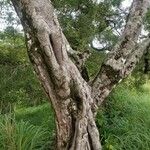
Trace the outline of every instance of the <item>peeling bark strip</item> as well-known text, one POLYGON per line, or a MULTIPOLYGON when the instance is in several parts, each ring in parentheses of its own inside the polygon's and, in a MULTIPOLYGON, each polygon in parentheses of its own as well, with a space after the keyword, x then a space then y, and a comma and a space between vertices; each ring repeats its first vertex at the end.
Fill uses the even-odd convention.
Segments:
POLYGON ((141 28, 143 16, 146 12, 149 0, 134 0, 131 8, 129 17, 121 40, 117 43, 112 52, 104 62, 99 73, 93 83, 92 94, 91 92, 91 88, 83 78, 75 65, 68 56, 67 52, 73 52, 69 44, 62 32, 50 0, 11 0, 21 21, 24 28, 26 39, 26 43, 29 57, 45 91, 51 102, 55 112, 57 129, 57 150, 101 150, 99 135, 95 122, 95 115, 93 112, 93 106, 98 104, 106 98, 112 89, 118 82, 132 71, 136 63, 143 53, 144 49, 149 48, 150 42, 150 38, 143 42, 142 46, 137 46, 137 41, 141 28))
POLYGON ((78 69, 68 57, 67 52, 71 49, 65 37, 62 32, 52 6, 49 0, 11 0, 20 18, 25 31, 28 54, 36 72, 53 106, 55 113, 56 117, 57 133, 57 150, 100 150, 101 146, 99 137, 99 133, 96 126, 94 116, 92 112, 91 108, 93 101, 91 94, 91 89, 85 81, 81 76, 78 69))

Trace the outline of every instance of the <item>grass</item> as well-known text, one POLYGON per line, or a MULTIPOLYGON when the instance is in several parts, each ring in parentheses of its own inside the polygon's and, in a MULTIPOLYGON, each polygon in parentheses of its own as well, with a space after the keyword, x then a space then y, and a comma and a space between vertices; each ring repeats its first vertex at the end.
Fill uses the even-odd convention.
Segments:
MULTIPOLYGON (((136 91, 133 89, 128 89, 125 87, 119 86, 113 93, 109 98, 107 103, 106 104, 105 108, 102 108, 98 115, 97 119, 97 123, 100 129, 104 150, 150 150, 150 92, 144 92, 144 89, 142 92, 138 91, 136 91)), ((149 85, 144 85, 147 86, 149 85)))
MULTIPOLYGON (((38 81, 32 71, 31 66, 19 65, 15 66, 11 65, 4 65, 0 65, 0 112, 3 107, 5 113, 8 113, 10 108, 6 108, 13 104, 16 105, 14 112, 14 117, 12 118, 9 117, 10 114, 0 116, 0 150, 26 150, 35 149, 47 150, 54 149, 52 145, 54 140, 55 134, 55 123, 53 111, 49 104, 45 103, 46 99, 40 86, 38 81)), ((148 80, 147 82, 138 92, 132 84, 129 88, 122 85, 118 86, 107 100, 107 103, 100 110, 97 116, 97 124, 99 129, 104 150, 150 150, 150 83, 148 80)), ((95 75, 100 64, 97 62, 100 62, 106 57, 101 55, 100 56, 98 52, 94 52, 90 57, 87 63, 88 69, 92 78, 95 75)), ((128 80, 130 85, 131 80, 132 79, 128 80)))
POLYGON ((3 150, 42 150, 46 149, 47 145, 49 142, 49 131, 39 126, 35 126, 29 123, 30 122, 26 122, 22 121, 18 122, 13 118, 9 116, 11 115, 6 115, 1 118, 0 127, 0 149, 3 150))
POLYGON ((53 149, 53 145, 55 136, 55 126, 54 115, 52 110, 49 104, 43 104, 43 105, 35 107, 22 108, 15 111, 14 114, 1 115, 0 118, 0 149, 3 150, 49 150, 53 149))
MULTIPOLYGON (((101 135, 102 142, 104 150, 149 150, 150 148, 150 92, 148 94, 149 84, 145 84, 143 88, 142 92, 137 91, 134 89, 129 89, 122 86, 117 87, 113 93, 108 99, 106 104, 101 109, 98 114, 97 119, 97 124, 99 128, 101 135)), ((55 130, 54 117, 53 112, 49 104, 45 104, 35 107, 22 108, 15 111, 15 121, 17 122, 18 140, 21 139, 20 135, 25 136, 30 136, 25 134, 29 130, 31 134, 32 139, 36 134, 38 130, 42 129, 41 136, 44 136, 45 132, 43 133, 44 130, 49 134, 47 138, 52 143, 54 136, 55 130), (33 129, 33 132, 30 131, 30 128, 33 129), (25 131, 21 131, 23 127, 25 131)), ((1 129, 5 129, 11 125, 5 123, 1 129)), ((13 130, 9 130, 9 134, 16 132, 12 127, 13 130)), ((40 141, 42 142, 42 137, 40 137, 40 141)), ((6 134, 9 138, 11 136, 6 134)), ((45 143, 49 142, 47 140, 45 143)), ((6 120, 7 123, 7 117, 6 120)), ((19 150, 19 148, 16 149, 19 150)))
POLYGON ((36 107, 34 107, 22 108, 15 111, 15 118, 17 122, 21 122, 22 121, 27 122, 34 126, 40 127, 48 132, 47 139, 45 145, 42 150, 52 150, 54 146, 55 140, 54 142, 55 136, 55 123, 54 114, 52 109, 49 103, 45 103, 47 104, 40 105, 36 107))
POLYGON ((4 65, 0 65, 0 108, 0 112, 5 112, 3 113, 10 112, 10 106, 12 110, 14 109, 13 107, 27 107, 40 105, 46 102, 48 100, 47 99, 39 83, 39 82, 33 72, 33 68, 29 65, 22 65, 14 66, 4 65))
POLYGON ((55 124, 54 115, 52 109, 49 104, 45 104, 35 107, 31 107, 19 109, 15 111, 16 120, 18 121, 22 120, 26 122, 26 121, 30 123, 31 124, 41 126, 43 126, 53 133, 55 128, 55 124))

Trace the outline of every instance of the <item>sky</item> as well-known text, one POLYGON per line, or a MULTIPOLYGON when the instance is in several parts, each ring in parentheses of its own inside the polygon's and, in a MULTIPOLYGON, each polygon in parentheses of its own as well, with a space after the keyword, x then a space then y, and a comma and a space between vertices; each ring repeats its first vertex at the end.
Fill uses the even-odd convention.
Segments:
POLYGON ((122 6, 123 8, 130 7, 133 0, 125 0, 122 2, 122 6))

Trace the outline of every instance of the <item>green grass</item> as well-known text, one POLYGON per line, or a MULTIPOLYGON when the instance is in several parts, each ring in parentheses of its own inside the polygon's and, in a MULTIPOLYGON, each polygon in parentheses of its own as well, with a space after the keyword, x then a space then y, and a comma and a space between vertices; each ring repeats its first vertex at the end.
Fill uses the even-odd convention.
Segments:
POLYGON ((30 123, 31 124, 40 126, 44 126, 50 130, 52 132, 53 132, 55 128, 55 124, 53 111, 51 107, 50 108, 50 104, 43 104, 45 105, 41 105, 36 107, 31 107, 19 109, 15 111, 15 116, 17 121, 18 121, 22 120, 26 122, 26 121, 30 123))
POLYGON ((35 107, 31 107, 19 109, 14 112, 14 114, 0 115, 0 149, 3 150, 49 150, 53 149, 54 144, 55 132, 55 126, 54 115, 52 110, 50 106, 50 104, 43 104, 43 105, 35 107))
MULTIPOLYGON (((134 88, 132 89, 122 86, 118 86, 111 95, 108 99, 107 102, 99 112, 97 118, 97 124, 99 128, 101 135, 102 142, 104 150, 150 150, 150 94, 148 91, 149 84, 145 84, 143 88, 142 92, 137 92, 134 88)), ((55 131, 54 116, 52 110, 48 104, 45 104, 40 106, 20 109, 15 112, 16 116, 16 120, 18 121, 22 120, 26 122, 26 121, 33 125, 42 126, 49 131, 51 139, 52 141, 54 136, 55 131)))
POLYGON ((98 112, 97 123, 100 129, 104 150, 150 150, 150 92, 143 92, 142 90, 142 93, 134 90, 135 89, 129 89, 125 87, 119 86, 113 93, 109 98, 107 104, 106 102, 105 108, 103 107, 99 113, 98 112))
POLYGON ((43 150, 46 148, 47 144, 49 141, 49 132, 45 129, 44 128, 32 125, 30 123, 22 121, 18 122, 15 121, 14 118, 13 118, 8 115, 6 115, 1 118, 0 127, 0 149, 3 150, 43 150))
MULTIPOLYGON (((149 83, 145 85, 144 84, 142 92, 139 92, 134 89, 129 88, 122 86, 118 86, 107 100, 107 102, 100 110, 97 117, 97 124, 100 131, 103 146, 104 150, 150 150, 150 92, 148 92, 149 87, 149 83)), ((38 138, 36 136, 37 132, 41 132, 39 134, 39 143, 34 143, 36 148, 41 146, 36 146, 37 145, 44 142, 45 147, 40 149, 45 150, 52 149, 52 145, 54 140, 55 134, 55 126, 54 115, 52 109, 49 104, 44 104, 39 106, 33 107, 23 108, 15 110, 15 120, 14 122, 15 126, 10 123, 7 118, 0 116, 6 119, 5 121, 0 120, 1 128, 1 134, 0 138, 2 139, 0 143, 6 145, 2 142, 5 138, 10 141, 11 146, 12 148, 15 140, 15 145, 19 142, 22 147, 24 146, 21 141, 22 138, 31 141, 30 138, 34 139, 38 138), (17 136, 10 138, 10 135, 15 135, 17 131, 17 136), (30 135, 25 133, 30 132, 32 133, 30 135), (8 130, 10 132, 5 132, 8 130), (3 129, 7 129, 6 131, 3 129)), ((18 148, 10 149, 11 150, 26 150, 26 148, 18 148)), ((25 146, 31 146, 30 141, 29 144, 25 144, 25 146)), ((0 149, 5 150, 9 149, 8 148, 0 148, 0 149)))

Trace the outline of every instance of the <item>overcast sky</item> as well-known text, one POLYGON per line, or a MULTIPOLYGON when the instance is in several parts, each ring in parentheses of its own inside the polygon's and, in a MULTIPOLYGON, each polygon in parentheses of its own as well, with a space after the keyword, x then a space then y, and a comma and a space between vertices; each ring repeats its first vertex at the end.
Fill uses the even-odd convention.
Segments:
POLYGON ((124 0, 122 3, 122 7, 130 7, 131 4, 133 0, 124 0))

